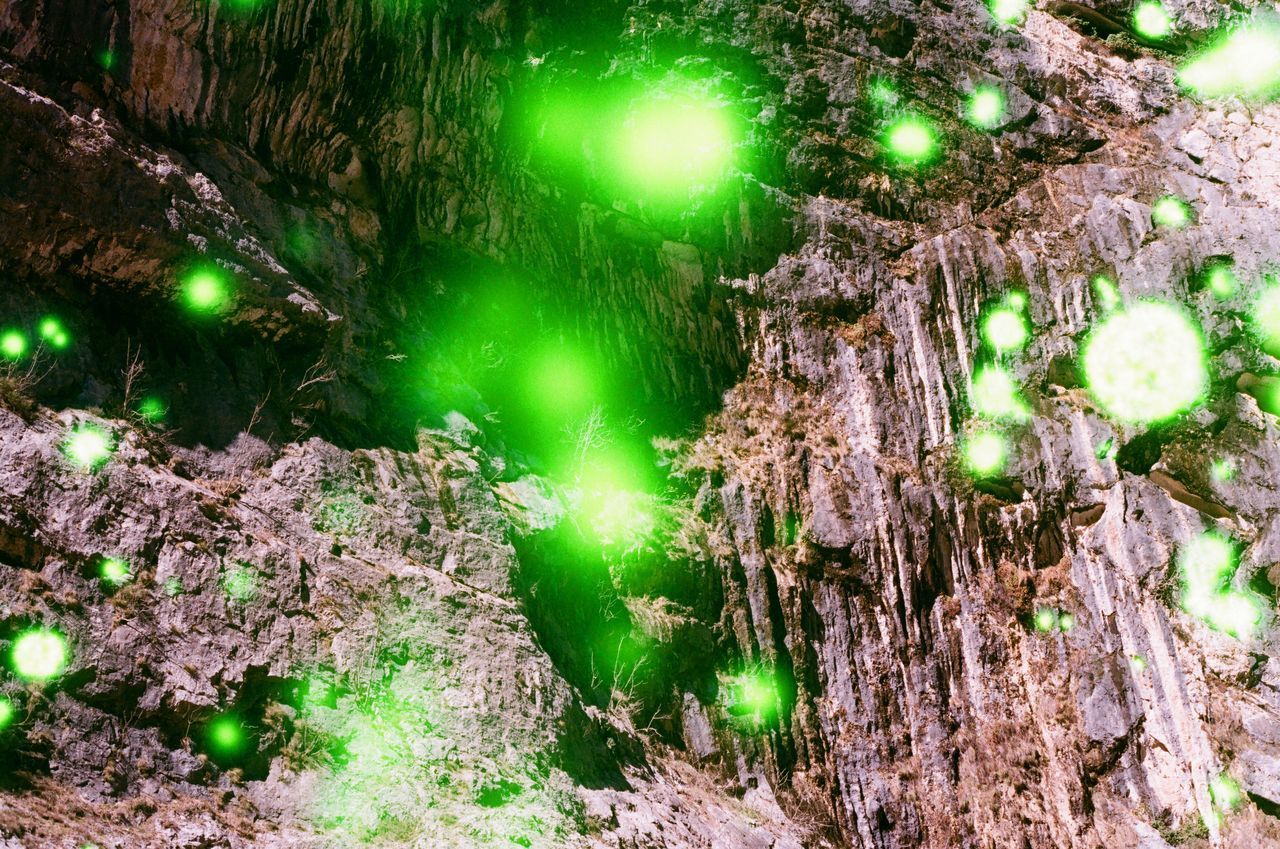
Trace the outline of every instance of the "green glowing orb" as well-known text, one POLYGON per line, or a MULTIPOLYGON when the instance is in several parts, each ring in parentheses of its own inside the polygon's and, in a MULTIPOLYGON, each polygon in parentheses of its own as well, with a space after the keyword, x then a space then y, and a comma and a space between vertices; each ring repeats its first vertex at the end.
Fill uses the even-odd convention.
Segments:
POLYGON ((8 726, 12 724, 16 714, 16 710, 12 702, 7 698, 0 696, 0 732, 3 732, 8 726))
POLYGON ((1092 286, 1096 301, 1103 312, 1110 312, 1120 307, 1121 299, 1116 284, 1105 276, 1099 275, 1093 279, 1092 286))
POLYGON ((1062 632, 1069 632, 1075 627, 1075 619, 1073 615, 1068 613, 1064 613, 1059 616, 1059 620, 1058 624, 1059 628, 1062 632))
POLYGON ((974 126, 983 129, 994 129, 1003 123, 1006 112, 1006 102, 1004 94, 998 88, 991 86, 982 86, 975 89, 969 98, 966 109, 967 120, 974 126))
POLYGON ((0 333, 0 357, 12 361, 20 360, 28 351, 29 343, 25 334, 16 330, 7 330, 0 333))
POLYGON ((1172 30, 1172 21, 1168 13, 1160 2, 1141 2, 1134 10, 1132 21, 1134 31, 1140 36, 1149 40, 1161 40, 1169 36, 1172 30))
POLYGON ((1019 394, 1017 386, 1012 376, 1007 370, 995 365, 987 365, 980 368, 974 376, 970 391, 971 401, 975 413, 982 417, 1000 420, 1022 421, 1028 418, 1029 411, 1019 394))
POLYGON ((1262 347, 1273 356, 1280 356, 1280 285, 1272 285, 1264 289, 1254 303, 1250 319, 1252 327, 1262 347))
POLYGON ((68 659, 68 651, 65 638, 54 630, 42 628, 38 628, 22 632, 14 642, 11 652, 11 659, 14 672, 20 677, 29 681, 42 682, 58 677, 65 669, 68 659))
POLYGON ((884 136, 885 147, 891 156, 901 162, 912 164, 922 164, 932 159, 938 153, 938 141, 936 133, 932 125, 922 117, 914 115, 908 115, 900 118, 890 125, 884 136))
POLYGON ((39 334, 44 343, 54 350, 63 350, 70 344, 70 337, 59 319, 49 315, 40 321, 39 328, 39 334))
POLYGON ((1280 90, 1280 28, 1272 24, 1253 24, 1233 31, 1183 66, 1178 72, 1178 82, 1198 97, 1211 98, 1233 95, 1248 97, 1270 97, 1280 90))
POLYGON ((1036 630, 1040 632, 1045 633, 1057 630, 1059 623, 1059 619, 1057 611, 1051 608, 1041 608, 1036 611, 1033 622, 1036 630))
POLYGON ((1213 628, 1240 639, 1250 638, 1262 619, 1263 611, 1257 600, 1247 594, 1231 589, 1230 582, 1238 567, 1235 545, 1228 539, 1211 531, 1196 537, 1180 551, 1177 562, 1182 578, 1183 589, 1182 606, 1187 613, 1200 619, 1213 628))
POLYGON ((1229 459, 1219 459, 1212 462, 1210 469, 1210 475, 1212 480, 1216 482, 1226 482, 1231 480, 1236 476, 1235 463, 1229 459))
POLYGON ((1025 320, 1016 310, 1005 308, 1000 308, 991 311, 984 320, 981 327, 983 341, 998 351, 1015 351, 1024 347, 1030 337, 1025 320))
POLYGON ((756 722, 764 722, 776 714, 779 702, 778 686, 774 676, 766 670, 758 669, 738 674, 726 682, 727 710, 732 716, 751 719, 756 722))
POLYGON ((104 70, 109 71, 113 69, 116 63, 116 57, 113 51, 108 49, 104 49, 97 52, 96 57, 99 64, 104 70))
POLYGON ((61 448, 63 455, 73 464, 83 470, 94 471, 110 458, 114 450, 114 441, 110 434, 102 428, 89 424, 81 424, 71 429, 63 441, 61 448))
POLYGON ((1134 423, 1151 423, 1170 418, 1192 407, 1204 397, 1209 381, 1204 344, 1198 329, 1190 319, 1176 308, 1162 302, 1146 301, 1112 314, 1093 330, 1085 343, 1081 360, 1086 383, 1090 392, 1108 414, 1123 421, 1134 423))
POLYGON ((238 757, 246 752, 248 741, 248 734, 237 717, 230 715, 221 715, 208 722, 205 735, 208 747, 214 755, 222 759, 230 759, 238 757))
POLYGON ((1169 228, 1182 228, 1189 224, 1192 218, 1191 210, 1188 204, 1179 198, 1171 195, 1167 195, 1158 199, 1152 207, 1152 220, 1157 226, 1169 228))
POLYGON ((591 525, 594 532, 605 545, 622 545, 630 547, 652 534, 655 526, 655 520, 652 510, 652 498, 641 493, 614 490, 605 492, 592 499, 595 503, 594 513, 591 517, 591 525))
POLYGON ((722 180, 733 163, 737 134, 726 110, 718 104, 699 98, 656 99, 636 105, 623 123, 618 147, 620 171, 632 188, 645 197, 674 199, 687 196, 697 187, 713 186, 722 180))
POLYGON ((108 557, 103 560, 100 566, 99 573, 102 581, 110 586, 117 587, 122 585, 132 579, 133 575, 128 564, 120 558, 108 557))
POLYGON ((966 467, 977 477, 989 477, 1000 473, 1004 468, 1008 455, 1008 449, 1004 439, 995 431, 985 430, 974 434, 967 439, 964 445, 963 454, 966 467))
POLYGON ((1145 658, 1140 655, 1134 655, 1130 658, 1131 666, 1137 672, 1145 672, 1148 668, 1148 664, 1145 658))
POLYGON ((139 415, 148 423, 155 423, 161 421, 167 415, 168 409, 163 400, 155 396, 148 396, 141 401, 138 408, 139 415))
POLYGON ((1236 809, 1244 799, 1239 784, 1225 774, 1220 774, 1209 783, 1209 792, 1214 805, 1223 810, 1230 811, 1236 809))
POLYGON ((1027 13, 1029 5, 1028 0, 990 0, 989 5, 990 12, 995 20, 1002 25, 1011 26, 1021 23, 1024 19, 1027 13))
POLYGON ((225 273, 216 266, 204 265, 191 272, 181 281, 180 288, 182 299, 191 310, 204 313, 215 312, 224 308, 230 301, 230 287, 225 273))
POLYGON ((1115 438, 1107 438, 1096 445, 1095 450, 1095 456, 1099 459, 1110 459, 1116 453, 1115 438))
POLYGON ((1019 291, 1011 291, 1005 297, 1005 303, 1009 308, 1019 312, 1024 311, 1027 305, 1027 296, 1025 292, 1019 291))
POLYGON ((1216 265, 1207 271, 1205 279, 1205 286, 1217 297, 1223 299, 1231 298, 1236 292, 1238 287, 1238 281, 1232 267, 1225 265, 1216 265))

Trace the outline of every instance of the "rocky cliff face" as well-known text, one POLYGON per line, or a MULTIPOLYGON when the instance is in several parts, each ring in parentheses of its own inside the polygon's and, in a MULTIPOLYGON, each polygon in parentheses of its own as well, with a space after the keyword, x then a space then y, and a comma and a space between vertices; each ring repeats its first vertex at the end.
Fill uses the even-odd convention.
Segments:
POLYGON ((0 0, 0 323, 31 342, 0 371, 0 691, 15 714, 0 735, 0 847, 604 847, 1131 847, 1280 845, 1280 672, 1275 657, 1277 425, 1267 375, 1278 368, 1248 331, 1249 308, 1280 255, 1280 110, 1257 102, 1192 100, 1175 85, 1175 69, 1227 12, 1212 2, 1170 3, 1179 36, 1157 49, 1123 35, 1128 5, 1050 3, 1003 27, 980 2, 452 2, 448 0, 0 0), (1196 408, 1158 427, 1120 423, 1082 384, 1080 348, 1112 305, 1152 298, 1180 304, 1205 332, 1211 382, 1196 408), (726 105, 742 128, 732 174, 674 204, 638 196, 612 178, 598 131, 617 117, 601 106, 675 78, 726 105), (1188 612, 1178 558, 1208 529, 1239 546, 1234 586, 1262 611, 1258 627, 1229 633, 1188 612), (962 452, 982 427, 970 389, 975 369, 998 362, 1016 379, 1026 412, 998 427, 1009 457, 997 474, 968 474, 962 452), (539 389, 569 418, 548 424, 508 398, 543 350, 582 352, 603 377, 581 409, 567 377, 539 389), (910 167, 884 155, 884 128, 903 113, 926 118, 942 142, 935 161, 910 167), (15 653, 24 634, 54 632, 67 640, 66 668, 45 681, 22 675, 15 653), (646 468, 601 495, 589 473, 616 430, 646 468), (1020 351, 994 351, 980 323, 1020 297, 1031 341, 1020 351), (1004 91, 1008 114, 984 130, 964 122, 966 94, 983 83, 1004 91), (200 314, 182 308, 199 273, 230 287, 226 305, 200 314), (1194 213, 1185 227, 1157 226, 1151 208, 1172 194, 1194 213), (1229 262, 1238 293, 1206 287, 1206 271, 1229 262))

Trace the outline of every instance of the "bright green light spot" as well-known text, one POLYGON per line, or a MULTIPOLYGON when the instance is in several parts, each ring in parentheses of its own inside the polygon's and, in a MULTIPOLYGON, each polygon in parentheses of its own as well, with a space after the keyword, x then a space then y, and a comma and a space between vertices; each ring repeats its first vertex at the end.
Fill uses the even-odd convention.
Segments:
POLYGON ((623 123, 619 143, 622 170, 634 189, 647 196, 671 199, 686 197, 695 187, 715 185, 721 181, 733 163, 736 134, 725 108, 701 98, 685 97, 652 100, 636 105, 623 123))
POLYGON ((148 423, 155 423, 161 421, 167 415, 168 409, 163 400, 156 396, 148 396, 141 401, 138 410, 139 415, 148 423))
POLYGON ((247 746, 248 736, 240 721, 235 716, 223 715, 211 720, 206 729, 206 740, 210 750, 217 757, 223 759, 231 759, 239 757, 244 753, 247 746))
POLYGON ((27 338, 22 332, 15 330, 7 330, 0 334, 0 357, 13 361, 21 359, 27 352, 29 345, 27 338))
POLYGON ((1148 668, 1148 664, 1145 658, 1140 655, 1134 655, 1130 658, 1131 666, 1137 672, 1145 672, 1148 668))
POLYGON ((1112 314, 1096 327, 1085 342, 1082 357, 1083 370, 1089 391, 1111 416, 1132 423, 1151 423, 1177 415, 1199 402, 1207 391, 1208 375, 1203 341, 1197 328, 1182 312, 1163 302, 1147 301, 1112 314))
POLYGON ((733 677, 724 682, 727 712, 733 716, 752 720, 756 723, 766 722, 776 715, 780 699, 777 683, 774 676, 766 669, 754 669, 733 677))
POLYGON ((1232 95, 1251 97, 1270 97, 1280 90, 1280 28, 1269 24, 1255 24, 1234 31, 1181 68, 1178 74, 1178 82, 1199 97, 1210 98, 1232 95))
POLYGON ((3 732, 13 721, 16 714, 16 710, 13 704, 8 698, 0 696, 0 732, 3 732))
POLYGON ((938 147, 937 136, 931 124, 920 116, 909 115, 900 118, 889 126, 884 138, 885 146, 893 157, 906 163, 919 164, 926 162, 936 155, 938 147))
POLYGON ((1059 623, 1058 615, 1057 611, 1051 608, 1039 608, 1036 612, 1034 618, 1034 625, 1036 630, 1040 632, 1045 633, 1057 630, 1059 623))
POLYGON ((621 545, 630 547, 652 534, 655 524, 651 506, 652 499, 641 493, 622 491, 610 491, 602 494, 598 499, 598 507, 591 518, 591 527, 604 545, 621 545))
POLYGON ((1220 774, 1209 783, 1209 791, 1214 805, 1223 810, 1230 811, 1238 807, 1244 798, 1239 786, 1235 781, 1225 774, 1220 774))
POLYGON ((1099 459, 1109 459, 1114 455, 1116 450, 1114 438, 1107 438, 1098 444, 1095 449, 1095 456, 1099 459))
POLYGON ((19 635, 13 645, 11 652, 11 658, 13 669, 18 676, 29 681, 44 682, 61 675, 67 664, 67 647, 65 637, 50 629, 39 628, 26 631, 19 635))
POLYGON ((994 19, 999 23, 1005 26, 1012 26, 1021 23, 1025 18, 1029 5, 1027 0, 990 0, 989 8, 994 19))
POLYGON ((1229 481, 1233 479, 1235 475, 1235 465, 1233 461, 1229 459, 1219 459, 1212 462, 1210 469, 1210 474, 1213 481, 1221 483, 1229 481))
POLYGON ((1280 355, 1280 285, 1273 284, 1264 289, 1254 304, 1251 319, 1252 326, 1264 350, 1273 355, 1280 355))
POLYGON ((230 300, 230 290, 225 273, 216 266, 205 265, 189 273, 181 283, 181 295, 188 307, 197 312, 215 312, 225 307, 230 300))
POLYGON ((94 471, 110 458, 114 450, 114 443, 110 434, 101 428, 90 424, 82 424, 71 429, 62 444, 62 452, 67 459, 82 470, 94 471))
POLYGON ((1060 615, 1058 624, 1059 630, 1065 633, 1070 631, 1074 628, 1075 622, 1074 616, 1068 613, 1064 613, 1060 615))
POLYGON ((255 570, 246 564, 241 563, 233 565, 226 569, 222 577, 222 586, 228 597, 233 602, 239 604, 245 604, 253 600, 258 592, 258 576, 255 570))
POLYGON ((1198 536, 1182 549, 1177 560, 1183 582, 1183 594, 1182 601, 1184 610, 1214 628, 1239 639, 1249 639, 1262 618, 1262 610, 1255 598, 1230 588, 1230 582, 1239 565, 1232 542, 1211 531, 1198 536))
POLYGON ((980 477, 990 477, 1002 471, 1007 460, 1008 449, 1003 438, 994 431, 984 430, 976 433, 966 440, 963 452, 965 464, 972 473, 980 477))
POLYGON ((61 350, 66 348, 70 341, 69 335, 58 318, 50 316, 41 320, 39 327, 39 334, 43 341, 55 350, 61 350))
POLYGON ((1161 40, 1167 37, 1172 31, 1172 20, 1162 4, 1158 2, 1142 2, 1135 9, 1132 21, 1134 31, 1139 35, 1149 40, 1161 40))
POLYGON ((1217 265, 1208 270, 1206 278, 1206 286, 1217 298, 1226 299, 1232 297, 1238 288, 1238 281, 1231 267, 1226 265, 1217 265))
POLYGON ((998 88, 990 86, 983 86, 975 89, 968 101, 966 112, 967 118, 972 125, 982 129, 993 129, 997 127, 1003 122, 1006 112, 1005 96, 998 88))
POLYGON ((1028 418, 1029 411, 1019 394, 1017 386, 1012 376, 1007 370, 995 365, 987 365, 980 368, 974 376, 970 390, 971 400, 975 413, 985 418, 1021 421, 1028 418))
POLYGON ((1115 283, 1105 276, 1100 275, 1093 278, 1092 285, 1096 300, 1102 312, 1110 312, 1118 308, 1121 302, 1118 290, 1115 283))
POLYGON ((123 559, 111 557, 103 560, 100 566, 100 576, 103 582, 114 587, 118 587, 131 580, 133 576, 128 564, 123 559))
POLYGON ((1029 335, 1025 320, 1018 312, 1007 308, 1000 308, 991 311, 982 323, 982 335, 985 342, 998 351, 1015 351, 1021 349, 1028 342, 1029 335))
POLYGON ((1152 220, 1158 226, 1170 228, 1183 228, 1191 222, 1191 211, 1189 205, 1181 199, 1171 195, 1167 195, 1158 199, 1152 207, 1152 220))
POLYGON ((1027 297, 1025 293, 1021 291, 1010 291, 1005 298, 1005 303, 1009 308, 1020 312, 1025 310, 1027 305, 1027 297))

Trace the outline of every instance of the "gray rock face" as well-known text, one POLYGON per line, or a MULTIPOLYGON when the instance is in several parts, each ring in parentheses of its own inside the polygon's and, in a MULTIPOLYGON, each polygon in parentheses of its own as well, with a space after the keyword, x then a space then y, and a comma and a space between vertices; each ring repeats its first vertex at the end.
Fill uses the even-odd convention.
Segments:
MULTIPOLYGON (((1280 255, 1280 112, 1275 105, 1193 102, 1175 88, 1175 56, 1096 36, 1128 8, 1053 4, 1002 30, 979 3, 725 2, 221 2, 0 0, 0 308, 17 323, 57 311, 76 331, 75 347, 0 371, 0 650, 37 624, 69 638, 67 674, 44 685, 0 677, 17 719, 1 739, 0 841, 7 847, 605 846, 621 849, 1280 846, 1280 675, 1275 658, 1278 432, 1266 386, 1277 365, 1248 332, 1248 309, 1280 255), (670 478, 644 539, 585 554, 576 545, 576 487, 550 481, 481 388, 412 394, 438 363, 417 350, 463 304, 468 283, 449 271, 462 262, 524 281, 534 313, 566 316, 559 328, 628 376, 633 395, 657 441, 670 478), (597 161, 571 172, 539 162, 512 129, 539 88, 632 82, 669 65, 736 95, 752 157, 722 192, 675 212, 610 193, 597 161), (1107 308, 1091 281, 1101 273, 1127 302, 1154 297, 1181 304, 1203 329, 1210 348, 1208 398, 1173 427, 1140 429, 1111 419, 1081 382, 1080 345, 1107 308), (1027 421, 1002 427, 1011 455, 1001 476, 973 481, 959 455, 974 425, 969 379, 993 354, 977 333, 984 312, 1013 290, 1026 294, 1031 344, 1002 358, 1030 406, 1027 421), (1177 555, 1205 529, 1240 543, 1238 587, 1264 606, 1263 628, 1237 640, 1183 610, 1177 555), (235 303, 215 321, 193 322, 174 309, 181 270, 211 260, 236 277, 235 303), (919 169, 888 162, 878 139, 898 109, 928 116, 942 135, 942 159, 919 169), (964 94, 979 82, 1007 91, 1007 123, 987 133, 963 123, 964 94), (97 469, 78 468, 63 449, 75 426, 101 427, 116 449, 97 469), (772 679, 756 723, 733 695, 742 669, 772 679), (139 380, 173 399, 168 430, 137 415, 139 380), (1202 286, 1205 267, 1230 257, 1241 292, 1220 300, 1202 286), (1151 206, 1168 193, 1191 204, 1188 227, 1155 227, 1151 206), (234 759, 213 744, 219 717, 247 736, 234 759), (103 557, 126 560, 133 574, 117 587, 98 576, 103 557), (893 106, 874 104, 876 79, 894 84, 893 106), (587 637, 612 634, 614 661, 587 637), (622 645, 642 646, 644 661, 622 661, 622 645)), ((1217 24, 1215 3, 1169 4, 1187 35, 1217 24)))

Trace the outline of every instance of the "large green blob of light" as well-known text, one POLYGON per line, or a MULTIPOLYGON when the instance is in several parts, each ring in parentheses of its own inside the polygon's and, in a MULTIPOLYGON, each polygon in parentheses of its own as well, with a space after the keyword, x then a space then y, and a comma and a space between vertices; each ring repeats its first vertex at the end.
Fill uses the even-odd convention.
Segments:
POLYGON ((46 682, 61 675, 66 667, 68 659, 68 650, 65 638, 55 630, 44 628, 36 628, 21 633, 14 642, 11 651, 12 668, 17 676, 26 680, 36 682, 46 682))
POLYGON ((1017 385, 1011 373, 1001 367, 991 364, 980 367, 975 373, 970 390, 971 402, 975 413, 985 418, 1014 421, 1025 421, 1029 415, 1028 407, 1020 396, 1017 385))
POLYGON ((73 464, 84 471, 94 471, 109 460, 115 449, 114 440, 110 433, 100 427, 90 424, 82 424, 70 429, 61 445, 62 454, 73 464))
POLYGON ((0 696, 0 733, 6 730, 12 723, 16 715, 16 710, 12 702, 7 698, 0 696))
POLYGON ((205 728, 205 741, 209 752, 215 760, 224 764, 242 759, 250 750, 250 736, 240 718, 232 714, 223 714, 212 719, 205 728))
POLYGON ((1209 381, 1204 343, 1199 329, 1182 311, 1164 302, 1144 301, 1111 315, 1095 328, 1086 341, 1081 359, 1087 387, 1092 395, 1110 416, 1129 423, 1146 424, 1168 419, 1191 408, 1205 396, 1209 381))
POLYGON ((1231 32, 1182 67, 1178 74, 1178 83, 1203 99, 1230 96, 1269 98, 1280 92, 1280 26, 1269 23, 1254 23, 1231 32))
POLYGON ((226 308, 231 300, 231 285, 226 272, 215 264, 203 264, 188 272, 180 282, 180 292, 181 300, 188 309, 197 313, 217 313, 226 308))
POLYGON ((1153 0, 1138 4, 1134 11, 1132 21, 1134 31, 1140 36, 1152 41, 1163 40, 1171 34, 1173 26, 1172 19, 1162 4, 1153 0))
POLYGON ((926 164, 937 156, 939 147, 937 132, 929 121, 918 115, 905 115, 890 124, 884 135, 883 142, 888 154, 894 159, 902 163, 914 165, 926 164))
POLYGON ((1003 26, 1015 26, 1023 21, 1028 11, 1029 5, 1028 0, 989 0, 989 9, 994 19, 1003 26))
POLYGON ((16 361, 22 358, 27 352, 29 345, 27 338, 22 332, 15 330, 7 330, 0 333, 0 356, 7 360, 16 361))
POLYGON ((735 149, 739 140, 735 125, 727 109, 709 98, 688 94, 645 98, 633 104, 616 130, 615 151, 616 166, 624 188, 641 200, 674 201, 687 199, 696 189, 713 187, 723 180, 734 163, 735 149))
POLYGON ((731 716, 756 724, 764 724, 773 720, 777 715, 781 700, 777 676, 769 669, 761 667, 746 670, 736 675, 722 679, 722 698, 726 710, 731 716))
POLYGON ((1274 356, 1280 356, 1280 285, 1273 284, 1264 289, 1254 302, 1250 318, 1252 327, 1260 345, 1266 352, 1274 356))
POLYGON ((978 86, 971 94, 966 105, 965 115, 970 124, 981 129, 989 130, 998 127, 1004 121, 1006 113, 1006 100, 1002 91, 994 86, 978 86))

